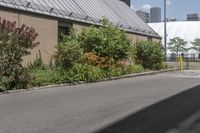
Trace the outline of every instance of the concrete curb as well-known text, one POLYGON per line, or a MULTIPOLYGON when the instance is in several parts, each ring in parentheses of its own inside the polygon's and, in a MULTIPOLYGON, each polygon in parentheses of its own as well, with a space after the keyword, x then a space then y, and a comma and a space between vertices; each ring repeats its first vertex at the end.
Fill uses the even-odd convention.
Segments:
POLYGON ((178 68, 174 68, 172 69, 168 69, 156 71, 152 71, 140 73, 125 75, 117 77, 114 77, 108 78, 94 82, 82 82, 84 81, 78 82, 64 84, 52 85, 51 85, 39 87, 35 87, 28 89, 14 90, 8 91, 1 93, 0 91, 0 96, 1 94, 16 93, 30 91, 45 89, 56 87, 72 86, 75 85, 87 84, 94 83, 109 81, 123 79, 136 77, 143 76, 153 75, 161 73, 176 71, 180 70, 178 68))

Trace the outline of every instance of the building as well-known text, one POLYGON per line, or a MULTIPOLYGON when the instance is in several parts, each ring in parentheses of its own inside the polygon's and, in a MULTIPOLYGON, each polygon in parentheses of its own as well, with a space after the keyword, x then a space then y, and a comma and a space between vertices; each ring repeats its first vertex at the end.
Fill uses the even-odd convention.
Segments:
POLYGON ((161 22, 161 8, 157 7, 152 7, 151 9, 150 7, 151 21, 153 23, 161 22))
MULTIPOLYGON (((167 45, 170 41, 170 39, 172 39, 176 37, 181 37, 179 38, 183 39, 188 42, 187 44, 187 48, 191 48, 192 47, 192 43, 195 39, 200 38, 200 31, 199 29, 200 25, 200 21, 178 21, 174 22, 167 22, 167 45)), ((164 24, 163 22, 161 23, 149 23, 148 25, 159 34, 162 38, 162 42, 164 45, 164 24)), ((193 50, 190 50, 188 51, 189 55, 195 55, 192 57, 198 58, 198 54, 197 52, 193 50)), ((170 53, 169 49, 167 53, 170 54, 171 52, 170 53)))
POLYGON ((166 18, 167 23, 168 22, 173 22, 178 20, 175 18, 166 18))
POLYGON ((62 31, 66 34, 69 30, 70 26, 77 30, 78 34, 83 29, 88 27, 92 25, 100 26, 102 17, 106 17, 115 26, 120 28, 124 30, 132 41, 153 39, 151 40, 158 41, 162 38, 146 24, 136 15, 134 11, 129 8, 126 4, 118 0, 30 0, 0 0, 0 17, 11 21, 15 21, 19 26, 23 24, 34 27, 39 34, 37 40, 41 44, 35 48, 31 51, 31 55, 24 58, 24 62, 34 61, 38 52, 40 49, 42 56, 42 58, 45 63, 49 63, 52 56, 56 50, 55 48, 58 42, 58 33, 62 31))
POLYGON ((150 23, 151 22, 150 19, 150 14, 144 11, 140 10, 139 10, 135 12, 137 13, 136 14, 146 23, 150 23))
POLYGON ((200 18, 198 14, 196 13, 192 14, 187 14, 187 21, 200 21, 200 18))
POLYGON ((131 0, 120 0, 126 3, 130 8, 131 6, 131 0))

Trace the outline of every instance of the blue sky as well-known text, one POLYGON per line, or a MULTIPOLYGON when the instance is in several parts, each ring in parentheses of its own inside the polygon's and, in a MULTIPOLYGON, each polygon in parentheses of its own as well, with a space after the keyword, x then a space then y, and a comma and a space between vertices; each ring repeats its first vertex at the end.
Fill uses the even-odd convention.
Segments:
MULTIPOLYGON (((188 13, 196 13, 200 14, 200 0, 167 0, 167 17, 173 18, 177 18, 179 20, 186 20, 186 17, 188 13)), ((152 7, 157 6, 162 8, 163 10, 163 1, 165 0, 132 0, 132 8, 135 10, 141 9, 146 10, 148 11, 149 7, 152 7)), ((163 15, 163 12, 162 13, 163 15)))

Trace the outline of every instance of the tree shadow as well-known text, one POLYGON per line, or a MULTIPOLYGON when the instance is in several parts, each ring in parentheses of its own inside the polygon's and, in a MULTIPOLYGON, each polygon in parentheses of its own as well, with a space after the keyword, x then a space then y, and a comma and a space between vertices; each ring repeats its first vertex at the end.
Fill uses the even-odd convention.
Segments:
POLYGON ((178 94, 160 102, 153 105, 142 110, 123 119, 109 126, 99 130, 94 133, 165 133, 171 129, 177 128, 179 125, 192 115, 199 111, 200 109, 200 85, 199 85, 179 94, 178 94))

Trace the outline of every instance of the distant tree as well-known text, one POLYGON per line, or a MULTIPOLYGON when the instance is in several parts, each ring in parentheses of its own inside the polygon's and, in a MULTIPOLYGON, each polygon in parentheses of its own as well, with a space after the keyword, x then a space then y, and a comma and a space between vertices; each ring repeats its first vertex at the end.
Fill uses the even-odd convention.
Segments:
POLYGON ((177 54, 175 55, 179 55, 179 52, 185 52, 188 50, 185 48, 187 44, 187 41, 183 41, 185 40, 180 38, 181 37, 176 37, 172 39, 170 39, 170 42, 168 44, 168 48, 171 52, 177 54))
POLYGON ((192 49, 193 49, 198 52, 198 58, 200 58, 200 38, 198 38, 194 40, 195 41, 191 43, 193 44, 192 49))

